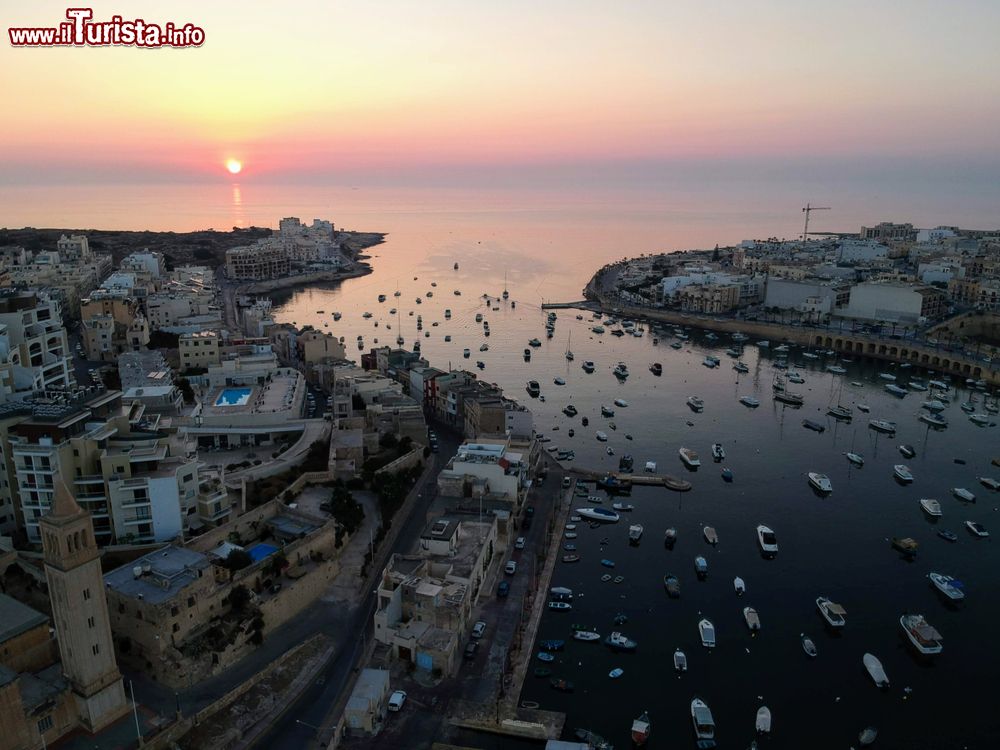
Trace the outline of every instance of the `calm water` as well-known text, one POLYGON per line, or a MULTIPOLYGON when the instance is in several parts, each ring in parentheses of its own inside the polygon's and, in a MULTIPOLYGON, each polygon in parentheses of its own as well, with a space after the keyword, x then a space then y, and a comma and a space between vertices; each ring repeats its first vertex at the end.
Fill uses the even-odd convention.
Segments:
MULTIPOLYGON (((553 692, 544 680, 529 679, 521 698, 569 713, 567 727, 586 726, 625 748, 632 719, 645 709, 653 719, 652 747, 693 746, 688 706, 694 694, 706 699, 716 717, 720 748, 748 746, 756 709, 764 702, 774 714, 774 732, 763 748, 847 748, 865 725, 880 728, 879 748, 997 747, 1000 723, 994 708, 1000 653, 993 640, 1000 608, 999 556, 993 541, 973 539, 961 526, 966 519, 979 520, 997 534, 996 497, 976 483, 978 475, 1000 476, 988 460, 1000 452, 996 428, 976 428, 959 410, 960 394, 946 413, 952 426, 944 432, 931 432, 916 419, 924 393, 899 400, 884 393, 874 364, 850 364, 847 376, 832 376, 794 350, 790 359, 805 376, 803 409, 777 408, 771 399, 772 357, 748 346, 744 359, 752 370, 738 379, 723 351, 729 344, 695 335, 681 352, 644 338, 595 336, 573 310, 560 311, 554 339, 545 339, 542 300, 576 299, 595 267, 625 255, 730 242, 751 236, 792 235, 798 230, 800 195, 744 185, 684 193, 483 192, 227 187, 39 191, 3 188, 0 224, 175 229, 275 224, 278 216, 327 217, 346 227, 390 232, 387 243, 373 249, 374 274, 327 288, 300 289, 277 297, 279 320, 313 325, 346 338, 349 357, 358 355, 355 340, 393 344, 400 329, 409 348, 417 337, 416 314, 424 316, 423 354, 437 366, 486 366, 481 375, 526 402, 525 380, 539 379, 547 401, 531 401, 537 428, 576 452, 578 465, 614 468, 623 452, 694 481, 694 490, 684 495, 642 487, 629 498, 637 510, 617 526, 578 529, 581 563, 558 566, 553 585, 571 586, 579 595, 570 614, 545 613, 539 637, 568 639, 553 671, 578 685, 573 696, 553 692), (917 662, 903 642, 897 619, 906 611, 923 613, 945 636, 945 652, 931 664, 917 662), (641 643, 637 655, 614 655, 602 646, 569 640, 571 623, 583 622, 606 634, 619 611, 631 618, 623 631, 641 643), (836 424, 823 414, 839 393, 843 403, 871 405, 871 415, 899 422, 897 437, 878 436, 867 429, 867 416, 857 413, 853 424, 836 424), (947 610, 925 579, 931 569, 966 580, 969 600, 958 610, 947 610), (826 633, 813 601, 824 594, 847 607, 848 626, 838 638, 826 633), (915 483, 903 488, 891 478, 899 443, 913 444, 915 483), (887 694, 876 690, 860 664, 866 650, 880 657, 893 683, 887 694), (776 529, 782 551, 774 561, 760 558, 753 529, 760 522, 776 529), (922 544, 916 562, 906 562, 889 548, 889 537, 912 535, 922 544), (715 440, 724 443, 735 483, 723 483, 708 451, 715 440), (715 622, 719 645, 710 653, 699 645, 696 624, 703 615, 715 622), (836 491, 822 500, 807 486, 806 471, 828 473, 836 491), (682 444, 700 451, 704 465, 689 476, 676 455, 682 444), (945 517, 934 527, 919 510, 918 499, 939 497, 945 517), (480 294, 500 295, 505 277, 515 308, 488 309, 480 294), (741 617, 747 604, 759 610, 764 630, 752 639, 741 617), (660 581, 668 571, 681 577, 682 599, 668 601, 660 581), (689 655, 689 673, 677 678, 670 657, 678 645, 689 655), (623 584, 601 583, 603 557, 614 559, 623 584), (627 521, 642 522, 646 534, 638 549, 627 545, 627 521), (967 507, 949 495, 954 485, 972 488, 980 502, 967 507), (629 401, 611 421, 600 417, 600 406, 620 397, 629 401), (808 661, 798 642, 803 631, 815 638, 820 656, 808 661), (711 570, 705 582, 695 581, 693 558, 706 555, 711 570), (707 400, 703 414, 693 414, 683 402, 694 392, 707 400), (662 547, 663 529, 676 526, 680 540, 671 552, 662 547), (721 542, 713 549, 700 537, 704 524, 715 526, 721 542), (842 453, 854 449, 867 457, 863 469, 851 468, 842 453), (610 370, 621 359, 634 374, 618 384, 610 370), (821 435, 800 426, 806 416, 829 424, 821 435), (952 546, 935 536, 937 527, 955 530, 960 540, 952 546), (720 369, 708 370, 700 361, 711 350, 723 359, 720 369), (731 584, 736 574, 747 580, 748 594, 738 600, 731 584), (520 355, 532 336, 543 341, 526 364, 520 355), (749 392, 763 403, 752 411, 736 401, 749 392), (492 324, 488 340, 473 318, 478 311, 492 324), (560 413, 570 401, 581 411, 572 421, 560 413), (646 369, 653 360, 664 363, 659 379, 646 369), (579 365, 593 359, 598 371, 587 376, 579 365), (617 682, 606 676, 615 665, 626 670, 617 682), (611 435, 607 445, 593 439, 598 428, 611 435), (571 364, 563 356, 569 344, 577 357, 571 364)), ((889 218, 925 223, 975 223, 956 201, 931 211, 920 199, 895 192, 890 204, 860 188, 842 193, 837 228, 889 218)))

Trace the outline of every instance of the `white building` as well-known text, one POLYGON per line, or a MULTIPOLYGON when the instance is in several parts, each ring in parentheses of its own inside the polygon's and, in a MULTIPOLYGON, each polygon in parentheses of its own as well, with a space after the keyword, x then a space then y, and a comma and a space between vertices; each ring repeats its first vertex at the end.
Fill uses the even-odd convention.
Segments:
POLYGON ((939 317, 945 308, 947 299, 943 293, 933 288, 917 285, 901 283, 863 283, 855 286, 851 289, 849 306, 843 311, 843 316, 874 321, 887 321, 908 324, 915 324, 939 317))
POLYGON ((889 247, 874 240, 850 239, 843 239, 840 244, 837 257, 837 263, 847 263, 870 262, 882 258, 888 257, 889 247))
POLYGON ((930 284, 935 282, 946 283, 954 278, 964 278, 965 274, 965 269, 960 263, 947 260, 938 260, 919 264, 917 273, 918 277, 922 282, 930 284))
POLYGON ((805 312, 820 309, 831 312, 849 301, 850 287, 846 284, 817 281, 800 281, 788 279, 780 279, 772 277, 768 279, 764 303, 765 307, 800 311, 805 312))
POLYGON ((63 324, 59 304, 42 293, 8 290, 0 290, 0 325, 7 326, 6 363, 12 365, 14 369, 25 369, 31 373, 35 389, 67 387, 75 383, 70 363, 67 337, 63 324))

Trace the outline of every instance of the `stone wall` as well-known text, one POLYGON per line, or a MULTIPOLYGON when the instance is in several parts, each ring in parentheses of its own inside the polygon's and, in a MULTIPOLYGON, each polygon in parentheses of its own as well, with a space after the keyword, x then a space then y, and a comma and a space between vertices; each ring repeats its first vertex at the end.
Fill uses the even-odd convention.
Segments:
POLYGON ((397 473, 411 468, 419 464, 423 459, 423 446, 419 446, 406 454, 387 464, 375 472, 376 475, 397 473))

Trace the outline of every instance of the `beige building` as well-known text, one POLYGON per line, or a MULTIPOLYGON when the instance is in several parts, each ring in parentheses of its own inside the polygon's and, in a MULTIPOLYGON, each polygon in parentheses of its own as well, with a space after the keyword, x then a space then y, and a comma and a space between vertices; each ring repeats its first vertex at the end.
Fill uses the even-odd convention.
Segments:
POLYGON ((344 710, 344 718, 347 729, 352 735, 363 734, 377 735, 384 723, 387 713, 387 705, 390 692, 389 672, 385 670, 365 668, 360 673, 344 710))
POLYGON ((180 335, 178 342, 180 365, 181 372, 204 369, 220 364, 220 337, 217 331, 200 331, 195 333, 185 333, 180 335))
POLYGON ((290 259, 288 250, 282 242, 273 240, 265 240, 251 246, 235 248, 226 251, 226 271, 229 278, 235 280, 264 280, 278 278, 289 275, 290 269, 290 259))
POLYGON ((88 359, 96 361, 115 361, 122 352, 141 350, 150 342, 150 332, 148 324, 144 316, 137 314, 126 323, 119 322, 111 315, 99 314, 82 320, 83 345, 88 359))
POLYGON ((710 285, 692 285, 681 288, 676 295, 680 308, 685 311, 712 314, 728 313, 737 308, 739 303, 740 289, 738 285, 710 285))

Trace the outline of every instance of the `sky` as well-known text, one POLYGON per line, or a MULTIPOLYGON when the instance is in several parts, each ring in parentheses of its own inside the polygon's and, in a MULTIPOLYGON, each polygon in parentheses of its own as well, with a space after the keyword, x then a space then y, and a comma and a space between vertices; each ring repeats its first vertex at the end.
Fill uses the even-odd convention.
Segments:
MULTIPOLYGON (((878 166, 976 169, 982 177, 1000 165, 1000 3, 995 0, 726 0, 700 1, 522 0, 291 0, 275 3, 121 0, 94 5, 96 21, 116 15, 156 22, 193 23, 205 29, 205 43, 199 48, 147 50, 130 47, 27 49, 0 42, 0 88, 6 102, 0 121, 0 183, 135 181, 162 182, 225 180, 227 158, 243 162, 242 181, 354 180, 374 175, 387 181, 447 177, 474 180, 477 174, 570 175, 596 171, 639 181, 666 164, 694 168, 715 164, 790 170, 878 166)), ((6 27, 55 25, 65 19, 66 3, 3 1, 6 27)))

